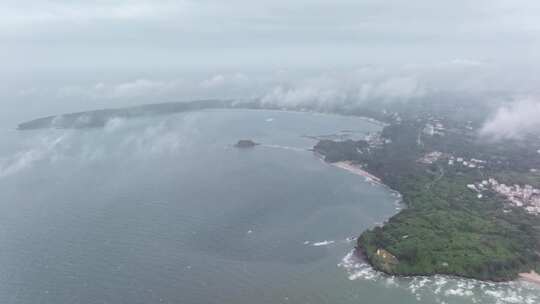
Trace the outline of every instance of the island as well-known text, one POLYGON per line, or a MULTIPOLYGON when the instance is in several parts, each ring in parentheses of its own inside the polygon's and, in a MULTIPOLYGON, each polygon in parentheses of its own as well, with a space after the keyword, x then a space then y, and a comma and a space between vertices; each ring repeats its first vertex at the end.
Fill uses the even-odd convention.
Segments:
POLYGON ((251 148, 256 146, 260 144, 248 139, 241 139, 243 140, 239 140, 234 146, 237 148, 251 148))

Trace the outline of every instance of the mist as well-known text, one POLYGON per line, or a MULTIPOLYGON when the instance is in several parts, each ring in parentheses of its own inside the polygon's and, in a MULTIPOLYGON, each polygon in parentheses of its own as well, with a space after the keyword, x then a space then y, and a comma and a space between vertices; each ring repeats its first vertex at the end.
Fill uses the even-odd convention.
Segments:
POLYGON ((507 105, 500 107, 494 115, 489 119, 485 123, 480 131, 481 135, 495 141, 510 139, 518 140, 526 138, 529 135, 538 135, 540 128, 540 102, 533 98, 521 98, 513 101, 507 105))
POLYGON ((266 102, 299 104, 312 103, 325 107, 329 104, 356 103, 372 99, 397 100, 402 101, 440 91, 474 92, 501 91, 509 95, 525 93, 536 96, 540 25, 534 13, 540 7, 536 1, 456 1, 444 4, 427 1, 314 1, 266 1, 255 3, 248 1, 162 1, 132 0, 111 2, 95 1, 24 1, 3 1, 0 5, 0 60, 3 68, 0 72, 0 91, 3 127, 7 127, 19 121, 42 115, 107 107, 202 98, 263 98, 266 102))

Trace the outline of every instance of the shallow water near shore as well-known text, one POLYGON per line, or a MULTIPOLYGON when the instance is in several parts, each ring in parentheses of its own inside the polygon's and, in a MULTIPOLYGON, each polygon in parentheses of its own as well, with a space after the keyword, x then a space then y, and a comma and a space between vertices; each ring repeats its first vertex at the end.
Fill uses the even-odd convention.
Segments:
POLYGON ((213 110, 134 120, 113 119, 102 129, 76 130, 0 131, 0 303, 309 303, 537 303, 540 299, 540 290, 531 284, 519 282, 497 284, 439 276, 428 278, 391 278, 376 272, 352 254, 355 236, 398 212, 396 196, 385 187, 367 182, 364 178, 324 163, 309 150, 316 142, 311 136, 358 138, 381 127, 359 118, 331 115, 274 111, 213 110), (262 144, 252 149, 236 149, 231 146, 239 139, 250 139, 262 144))

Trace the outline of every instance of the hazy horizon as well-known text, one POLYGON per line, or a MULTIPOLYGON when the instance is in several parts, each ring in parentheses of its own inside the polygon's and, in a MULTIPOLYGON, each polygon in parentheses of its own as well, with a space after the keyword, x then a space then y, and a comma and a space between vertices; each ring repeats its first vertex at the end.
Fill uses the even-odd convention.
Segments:
MULTIPOLYGON (((250 1, 164 1, 132 0, 125 1, 5 1, 0 4, 0 62, 3 68, 0 72, 0 105, 5 109, 1 118, 7 125, 37 116, 82 110, 138 104, 206 98, 271 98, 286 102, 340 103, 344 98, 358 102, 375 98, 383 98, 403 101, 435 92, 464 92, 473 94, 472 102, 482 100, 482 92, 501 92, 501 98, 532 101, 536 105, 540 46, 540 25, 534 13, 540 6, 537 1, 454 1, 450 3, 417 0, 413 1, 266 1, 254 3, 250 1)), ((534 105, 526 109, 539 113, 534 105)))

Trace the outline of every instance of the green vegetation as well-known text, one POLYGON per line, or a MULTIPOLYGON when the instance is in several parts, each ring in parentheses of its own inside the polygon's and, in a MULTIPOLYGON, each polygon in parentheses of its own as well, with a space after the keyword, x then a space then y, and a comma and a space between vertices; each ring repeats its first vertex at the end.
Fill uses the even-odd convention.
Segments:
POLYGON ((96 110, 90 111, 71 113, 55 116, 44 117, 21 123, 17 127, 18 130, 29 130, 47 128, 74 129, 96 128, 105 126, 108 121, 114 118, 129 118, 154 116, 207 109, 220 108, 231 108, 233 104, 231 100, 196 100, 198 101, 161 103, 121 108, 96 110))
MULTIPOLYGON (((409 188, 414 182, 404 185, 408 190, 404 196, 409 207, 389 220, 385 225, 363 233, 357 243, 376 267, 385 270, 374 258, 377 249, 382 248, 395 255, 399 262, 392 269, 385 269, 388 273, 408 275, 423 274, 450 274, 487 280, 506 280, 515 278, 517 274, 537 267, 538 258, 535 252, 538 240, 534 238, 534 227, 509 218, 497 210, 503 209, 496 200, 478 200, 462 185, 444 177, 431 191, 409 188)), ((523 213, 519 218, 526 219, 527 215, 523 213)))
MULTIPOLYGON (((540 270, 540 230, 540 220, 535 216, 526 213, 523 209, 510 207, 499 197, 492 192, 479 199, 476 193, 468 189, 466 185, 482 179, 488 173, 514 180, 519 176, 528 181, 538 181, 537 177, 524 172, 508 171, 512 164, 487 167, 483 170, 474 170, 447 166, 445 161, 423 164, 417 161, 426 151, 455 149, 470 157, 480 154, 486 158, 506 155, 500 148, 495 154, 490 154, 483 144, 475 144, 470 137, 435 137, 418 144, 418 135, 422 132, 423 122, 416 121, 389 125, 383 130, 382 135, 387 141, 371 148, 366 142, 352 142, 321 141, 314 147, 315 151, 325 156, 325 160, 331 162, 347 160, 362 164, 366 170, 382 179, 384 183, 401 193, 407 208, 389 219, 384 225, 365 232, 358 238, 358 247, 376 269, 395 275, 422 275, 447 274, 486 280, 498 281, 515 279, 519 272, 527 272, 533 269, 540 270)), ((516 147, 509 147, 513 154, 516 147)))
POLYGON ((357 149, 365 149, 369 144, 365 141, 358 141, 348 140, 340 142, 337 146, 334 141, 330 140, 320 140, 314 148, 314 150, 325 156, 325 160, 329 162, 334 162, 342 160, 350 160, 355 159, 356 155, 358 154, 357 149))

